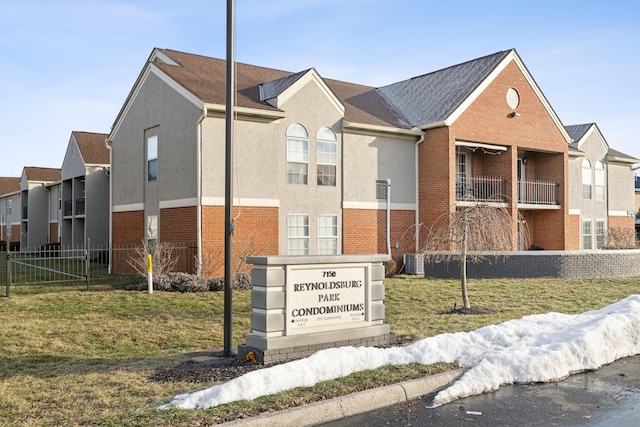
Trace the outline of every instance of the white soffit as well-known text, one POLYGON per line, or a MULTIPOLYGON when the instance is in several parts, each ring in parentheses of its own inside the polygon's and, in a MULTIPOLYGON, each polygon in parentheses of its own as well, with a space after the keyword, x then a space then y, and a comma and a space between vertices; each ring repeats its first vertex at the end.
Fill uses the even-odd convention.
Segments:
POLYGON ((507 147, 499 145, 480 143, 465 141, 455 141, 456 146, 466 147, 474 149, 485 149, 499 151, 507 151, 507 147))

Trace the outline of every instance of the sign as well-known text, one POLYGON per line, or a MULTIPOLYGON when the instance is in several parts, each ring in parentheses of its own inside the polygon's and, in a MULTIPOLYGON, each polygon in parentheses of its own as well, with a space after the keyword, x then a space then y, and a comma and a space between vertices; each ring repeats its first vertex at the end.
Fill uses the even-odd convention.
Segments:
POLYGON ((285 319, 286 323, 287 335, 301 334, 332 329, 343 329, 364 326, 368 324, 367 311, 369 307, 368 270, 367 266, 339 265, 315 265, 299 267, 291 266, 287 267, 286 315, 285 319))

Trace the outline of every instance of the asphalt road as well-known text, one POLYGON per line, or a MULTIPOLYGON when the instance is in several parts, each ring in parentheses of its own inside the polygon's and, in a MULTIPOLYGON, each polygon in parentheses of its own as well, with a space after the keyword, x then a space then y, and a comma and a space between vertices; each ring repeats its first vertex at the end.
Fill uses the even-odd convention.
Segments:
POLYGON ((431 426, 446 427, 489 426, 493 427, 510 426, 554 426, 635 427, 640 426, 640 355, 616 361, 595 371, 575 374, 560 382, 537 384, 503 386, 496 392, 465 398, 437 408, 429 408, 434 394, 427 395, 422 398, 326 424, 325 427, 410 426, 431 426))

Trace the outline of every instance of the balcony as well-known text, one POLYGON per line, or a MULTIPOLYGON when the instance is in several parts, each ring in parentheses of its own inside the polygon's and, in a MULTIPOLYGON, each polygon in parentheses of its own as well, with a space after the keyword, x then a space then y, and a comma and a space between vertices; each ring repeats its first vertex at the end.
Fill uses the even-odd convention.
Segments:
POLYGON ((76 200, 76 208, 75 213, 78 217, 79 216, 85 215, 85 199, 83 198, 81 198, 76 200))
POLYGON ((71 216, 73 211, 72 204, 72 200, 65 200, 64 203, 64 214, 62 214, 66 217, 71 216))
POLYGON ((470 201, 493 202, 497 202, 501 203, 505 202, 506 190, 506 179, 497 177, 470 177, 456 180, 456 201, 470 201))
POLYGON ((75 200, 75 213, 73 207, 73 200, 68 200, 64 201, 64 217, 71 217, 73 213, 76 216, 81 216, 85 215, 85 198, 80 198, 75 200))
POLYGON ((558 194, 558 184, 553 182, 545 181, 530 181, 522 180, 518 182, 518 204, 541 205, 559 205, 558 194))
MULTIPOLYGON (((456 183, 456 201, 461 202, 465 201, 470 202, 489 202, 508 203, 506 179, 497 177, 481 177, 459 178, 456 183)), ((536 181, 520 180, 518 183, 518 204, 532 205, 559 206, 558 193, 558 183, 547 181, 536 181)))

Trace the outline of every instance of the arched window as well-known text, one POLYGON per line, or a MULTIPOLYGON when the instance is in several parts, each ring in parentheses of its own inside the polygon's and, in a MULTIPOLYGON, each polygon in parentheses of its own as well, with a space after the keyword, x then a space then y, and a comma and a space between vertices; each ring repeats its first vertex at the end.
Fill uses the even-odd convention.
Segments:
POLYGON ((317 186, 335 186, 336 184, 337 147, 337 138, 335 133, 330 127, 322 127, 318 132, 316 136, 317 178, 317 186))
POLYGON ((600 201, 605 201, 605 173, 604 166, 602 161, 596 161, 594 166, 595 172, 595 200, 600 201))
POLYGON ((289 126, 286 131, 287 151, 287 183, 291 184, 308 185, 308 133, 304 126, 295 122, 289 126))
POLYGON ((592 180, 591 165, 588 159, 584 159, 582 162, 582 179, 583 199, 592 199, 592 183, 591 185, 592 180))

